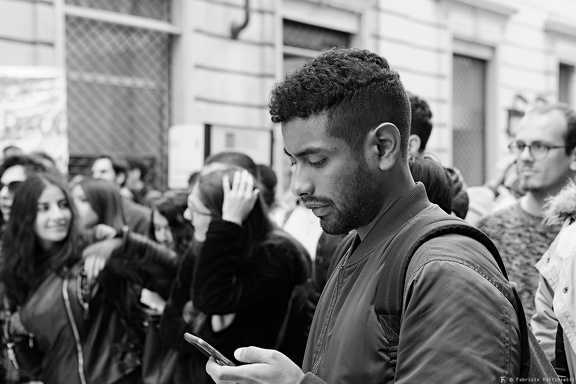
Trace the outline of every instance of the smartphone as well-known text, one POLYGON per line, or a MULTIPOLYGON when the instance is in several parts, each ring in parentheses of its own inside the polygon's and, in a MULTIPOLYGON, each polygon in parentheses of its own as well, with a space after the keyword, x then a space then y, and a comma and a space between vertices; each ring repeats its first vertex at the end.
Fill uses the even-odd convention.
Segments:
POLYGON ((236 366, 233 362, 227 358, 220 352, 213 347, 211 345, 200 338, 189 333, 184 333, 184 339, 191 344, 198 348, 202 353, 208 357, 212 357, 219 365, 224 366, 236 366))

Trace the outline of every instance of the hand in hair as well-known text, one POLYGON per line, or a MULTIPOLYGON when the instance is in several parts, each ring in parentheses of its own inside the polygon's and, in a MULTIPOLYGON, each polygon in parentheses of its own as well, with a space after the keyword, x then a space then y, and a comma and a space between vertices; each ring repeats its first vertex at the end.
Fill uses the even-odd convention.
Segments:
POLYGON ((254 180, 248 171, 244 170, 240 172, 235 172, 232 184, 231 185, 228 175, 224 175, 223 180, 223 186, 224 196, 222 210, 222 220, 232 222, 241 225, 252 210, 258 197, 259 190, 254 188, 254 180))

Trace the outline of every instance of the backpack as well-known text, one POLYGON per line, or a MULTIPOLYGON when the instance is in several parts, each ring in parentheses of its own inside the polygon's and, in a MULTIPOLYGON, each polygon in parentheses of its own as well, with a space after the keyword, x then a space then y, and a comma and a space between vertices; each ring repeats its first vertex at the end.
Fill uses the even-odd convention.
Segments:
MULTIPOLYGON (((407 228, 394 238, 386 252, 392 255, 402 255, 402 257, 390 258, 389 263, 380 276, 375 298, 375 310, 389 345, 388 353, 394 371, 397 356, 402 314, 404 291, 408 267, 414 254, 420 246, 429 240, 443 235, 456 234, 470 237, 478 241, 490 251, 505 278, 508 279, 504 265, 496 247, 492 242, 483 232, 464 221, 443 213, 438 207, 416 217, 407 228)), ((519 322, 521 342, 520 380, 534 382, 547 382, 559 380, 557 374, 531 331, 527 326, 525 314, 519 296, 514 288, 514 301, 509 299, 517 314, 519 322)))

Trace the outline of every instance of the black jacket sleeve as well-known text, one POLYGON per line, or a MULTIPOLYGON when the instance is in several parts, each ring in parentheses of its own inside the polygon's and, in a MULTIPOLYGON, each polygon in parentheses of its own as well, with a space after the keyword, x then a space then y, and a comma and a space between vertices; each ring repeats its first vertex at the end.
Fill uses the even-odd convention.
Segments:
POLYGON ((170 288, 176 274, 178 263, 177 255, 172 251, 139 234, 128 232, 125 234, 121 245, 113 251, 107 263, 107 267, 113 269, 115 273, 128 279, 133 282, 158 293, 164 297, 168 297, 170 292, 170 288))
POLYGON ((295 255, 296 249, 293 244, 287 241, 256 245, 248 256, 244 245, 247 231, 241 226, 230 222, 220 221, 214 221, 210 225, 204 244, 198 256, 192 284, 192 300, 197 309, 209 315, 233 313, 260 302, 265 298, 277 295, 280 291, 294 285, 295 277, 295 255))
POLYGON ((196 348, 184 340, 183 336, 185 332, 195 333, 195 322, 202 321, 202 315, 197 311, 192 314, 193 321, 189 323, 183 318, 183 310, 186 304, 191 301, 190 290, 194 266, 194 256, 190 248, 183 258, 179 266, 177 275, 172 286, 169 299, 168 299, 160 325, 160 330, 164 343, 170 347, 179 351, 189 353, 197 351, 196 348))

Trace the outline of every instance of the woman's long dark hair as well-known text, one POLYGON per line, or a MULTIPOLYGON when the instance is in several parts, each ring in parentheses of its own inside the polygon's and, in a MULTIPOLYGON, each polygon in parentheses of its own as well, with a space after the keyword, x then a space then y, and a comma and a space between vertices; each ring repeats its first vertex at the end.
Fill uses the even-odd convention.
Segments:
POLYGON ((43 279, 50 270, 60 272, 63 267, 72 265, 81 258, 81 248, 82 244, 77 221, 77 213, 65 181, 61 176, 50 173, 33 175, 21 184, 14 199, 9 220, 4 233, 1 254, 3 261, 2 275, 8 296, 14 304, 21 305, 43 279), (49 185, 53 185, 61 189, 65 196, 71 211, 71 218, 68 234, 65 239, 49 252, 44 251, 40 245, 34 228, 38 210, 38 201, 42 193, 49 185))
MULTIPOLYGON (((224 196, 224 192, 222 186, 222 180, 224 175, 228 175, 230 181, 232 182, 235 172, 242 171, 243 168, 228 165, 225 169, 218 169, 206 174, 201 174, 197 183, 200 194, 200 198, 203 203, 211 212, 216 217, 222 217, 222 207, 224 196)), ((265 241, 275 228, 274 224, 269 217, 262 198, 259 196, 254 207, 243 223, 247 233, 245 246, 246 254, 250 255, 255 246, 265 241)), ((255 187, 262 190, 258 180, 254 179, 255 187)))
MULTIPOLYGON (((152 208, 166 218, 174 239, 176 253, 182 258, 193 237, 193 229, 191 223, 182 216, 187 208, 187 202, 188 192, 184 191, 167 191, 157 200, 153 203, 152 208)), ((156 241, 153 225, 150 230, 150 238, 156 241)))
POLYGON ((85 178, 78 184, 84 191, 87 201, 98 216, 99 220, 98 224, 104 224, 114 228, 118 231, 121 231, 122 227, 126 225, 126 221, 122 203, 122 198, 118 186, 109 181, 100 179, 89 178, 85 178))

